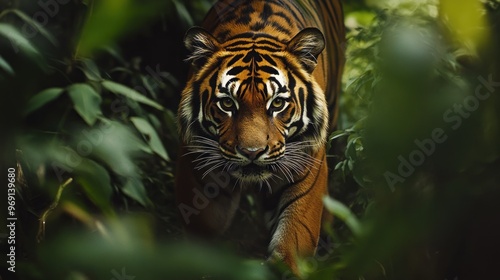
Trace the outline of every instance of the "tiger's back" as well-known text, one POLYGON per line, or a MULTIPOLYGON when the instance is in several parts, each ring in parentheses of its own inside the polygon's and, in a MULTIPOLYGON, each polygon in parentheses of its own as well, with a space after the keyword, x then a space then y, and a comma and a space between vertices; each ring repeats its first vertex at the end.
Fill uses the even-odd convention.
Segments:
POLYGON ((296 272, 296 257, 313 255, 318 242, 323 207, 322 198, 327 192, 328 171, 326 159, 326 141, 328 130, 335 126, 340 79, 344 62, 344 32, 342 10, 339 1, 221 0, 213 6, 200 28, 193 28, 186 34, 185 43, 191 54, 188 60, 193 64, 192 73, 182 94, 178 115, 178 119, 182 143, 176 179, 176 193, 177 205, 189 231, 201 235, 219 235, 231 225, 243 192, 250 188, 267 191, 262 194, 271 234, 268 249, 271 260, 282 260, 296 272))

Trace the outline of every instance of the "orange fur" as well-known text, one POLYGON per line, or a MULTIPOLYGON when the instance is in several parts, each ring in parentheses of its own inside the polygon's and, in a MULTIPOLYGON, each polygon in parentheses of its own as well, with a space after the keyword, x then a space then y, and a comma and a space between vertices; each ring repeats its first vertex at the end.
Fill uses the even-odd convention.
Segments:
POLYGON ((223 233, 231 223, 243 192, 248 188, 263 187, 279 199, 270 211, 271 232, 269 250, 270 260, 283 260, 296 272, 296 258, 313 255, 318 242, 323 207, 321 198, 327 193, 328 171, 325 146, 328 129, 335 125, 340 77, 343 66, 343 50, 344 30, 340 1, 303 1, 305 8, 291 1, 270 0, 234 1, 218 1, 209 13, 201 28, 192 28, 186 35, 185 44, 192 54, 189 58, 193 65, 192 74, 183 92, 179 109, 179 126, 183 142, 176 180, 176 201, 189 231, 203 235, 215 235, 223 233))

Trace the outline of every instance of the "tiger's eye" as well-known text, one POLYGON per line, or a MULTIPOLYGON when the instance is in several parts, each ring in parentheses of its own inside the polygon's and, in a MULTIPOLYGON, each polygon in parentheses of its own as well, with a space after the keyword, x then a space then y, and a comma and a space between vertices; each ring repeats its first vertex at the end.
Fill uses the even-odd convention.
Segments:
POLYGON ((275 109, 280 109, 283 105, 284 107, 285 102, 283 98, 276 98, 272 101, 271 106, 275 109))
POLYGON ((221 107, 226 110, 230 110, 233 109, 234 105, 233 99, 225 97, 227 98, 223 98, 220 102, 221 107))

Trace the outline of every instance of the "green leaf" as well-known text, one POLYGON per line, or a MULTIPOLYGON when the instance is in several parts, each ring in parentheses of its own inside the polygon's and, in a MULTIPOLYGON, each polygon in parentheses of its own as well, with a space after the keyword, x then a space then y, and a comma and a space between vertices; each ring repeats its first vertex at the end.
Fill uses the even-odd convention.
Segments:
POLYGON ((342 203, 328 196, 323 196, 323 202, 326 209, 344 222, 356 236, 360 235, 362 231, 362 227, 357 218, 350 210, 349 208, 342 203))
POLYGON ((97 66, 94 62, 94 61, 90 59, 84 58, 85 59, 81 59, 81 66, 78 67, 83 71, 83 72, 87 78, 88 79, 92 81, 101 81, 102 79, 101 75, 97 66))
POLYGON ((336 139, 344 136, 349 135, 349 132, 345 130, 338 130, 333 132, 332 132, 328 138, 327 146, 327 150, 330 150, 331 146, 331 142, 336 139))
POLYGON ((104 211, 107 212, 111 210, 112 206, 110 201, 112 193, 112 189, 110 177, 106 169, 100 165, 93 161, 88 159, 82 159, 82 162, 75 168, 76 178, 77 182, 82 186, 85 192, 92 201, 99 207, 104 211))
POLYGON ((148 197, 144 186, 140 180, 135 178, 129 178, 125 184, 122 188, 122 191, 128 196, 138 202, 143 206, 147 206, 151 204, 151 202, 148 197))
POLYGON ((349 160, 345 160, 338 162, 334 169, 336 171, 340 172, 341 178, 342 176, 342 181, 344 181, 345 182, 347 174, 346 169, 347 161, 349 160))
POLYGON ((349 132, 344 130, 338 130, 333 132, 332 132, 329 137, 329 141, 331 141, 335 139, 339 138, 343 136, 349 135, 349 132))
POLYGON ((116 94, 120 94, 128 98, 133 100, 155 108, 159 110, 164 110, 164 109, 161 105, 154 101, 146 97, 137 91, 126 86, 118 83, 107 80, 106 80, 102 82, 103 87, 112 92, 116 94))
POLYGON ((13 76, 15 73, 13 69, 7 61, 1 56, 0 57, 0 68, 4 70, 6 72, 13 76))
POLYGON ((158 81, 157 81, 153 78, 151 76, 141 75, 139 76, 145 88, 146 88, 153 98, 157 99, 157 95, 155 89, 159 88, 158 81))
POLYGON ((127 63, 126 61, 118 50, 118 47, 116 46, 111 46, 110 45, 102 47, 102 50, 107 53, 118 61, 122 65, 126 65, 127 63))
POLYGON ((102 100, 101 96, 90 86, 87 84, 72 84, 68 89, 69 95, 73 102, 74 107, 77 112, 84 120, 88 125, 92 126, 96 121, 98 116, 103 115, 100 106, 102 100))
MULTIPOLYGON (((152 114, 148 114, 148 119, 153 127, 156 129, 154 130, 160 130, 161 128, 161 123, 159 119, 154 115, 152 114)), ((167 109, 166 111, 168 111, 167 109)))
POLYGON ((20 10, 12 9, 13 10, 8 10, 8 12, 16 14, 17 16, 27 23, 32 26, 43 36, 54 45, 56 46, 58 45, 57 41, 54 36, 47 31, 43 26, 20 10))
POLYGON ((82 134, 83 139, 88 139, 95 145, 91 155, 97 158, 108 166, 113 172, 122 176, 133 177, 138 177, 139 175, 137 171, 136 161, 134 157, 144 152, 152 153, 150 147, 135 135, 130 128, 118 122, 102 119, 102 121, 92 129, 86 133, 82 134))
POLYGON ((191 15, 186 8, 184 4, 174 0, 172 2, 174 3, 176 11, 179 16, 180 19, 183 20, 186 26, 193 26, 194 24, 194 22, 191 16, 191 15))
POLYGON ((158 135, 152 125, 147 121, 141 118, 137 117, 131 117, 130 119, 134 125, 146 138, 148 143, 152 150, 164 159, 164 160, 169 161, 170 159, 158 135))
POLYGON ((359 136, 353 136, 355 137, 350 137, 347 144, 345 154, 349 159, 356 160, 358 157, 358 153, 362 152, 363 148, 363 147, 360 141, 361 141, 361 137, 359 136))
POLYGON ((9 39, 11 44, 13 48, 16 53, 21 49, 21 50, 40 64, 42 57, 36 48, 32 45, 30 41, 25 38, 16 28, 11 25, 3 23, 0 23, 0 34, 9 39))
POLYGON ((25 116, 40 108, 58 97, 63 93, 64 89, 60 88, 49 88, 35 95, 29 99, 23 113, 24 113, 25 116))

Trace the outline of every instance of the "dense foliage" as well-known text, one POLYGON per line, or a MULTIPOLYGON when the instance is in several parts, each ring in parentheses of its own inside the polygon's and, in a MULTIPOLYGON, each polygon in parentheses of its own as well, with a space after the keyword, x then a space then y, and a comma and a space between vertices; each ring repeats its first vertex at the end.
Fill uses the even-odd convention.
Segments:
MULTIPOLYGON (((0 4, 0 77, 2 138, 0 145, 4 173, 10 168, 16 169, 16 273, 2 270, 2 276, 23 279, 297 279, 281 265, 262 264, 262 259, 244 255, 229 243, 215 248, 186 242, 174 204, 173 187, 178 141, 175 117, 180 93, 188 71, 182 39, 186 30, 202 20, 212 1, 206 0, 187 1, 169 0, 44 1, 2 0, 0 4)), ((500 100, 497 90, 500 86, 499 1, 395 1, 344 1, 345 22, 348 29, 347 56, 338 129, 330 137, 330 196, 324 199, 325 206, 337 217, 321 238, 317 258, 301 260, 302 277, 309 279, 492 279, 500 248, 500 208, 497 201, 500 194, 500 100)), ((8 233, 0 236, 1 252, 9 252, 8 233)), ((244 223, 255 223, 253 211, 247 211, 244 223)), ((9 256, 2 253, 2 263, 8 267, 9 256)), ((5 222, 11 213, 3 210, 5 222)), ((247 203, 251 210, 252 199, 249 195, 247 203)))

